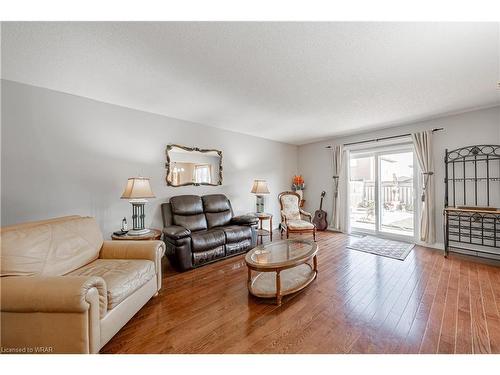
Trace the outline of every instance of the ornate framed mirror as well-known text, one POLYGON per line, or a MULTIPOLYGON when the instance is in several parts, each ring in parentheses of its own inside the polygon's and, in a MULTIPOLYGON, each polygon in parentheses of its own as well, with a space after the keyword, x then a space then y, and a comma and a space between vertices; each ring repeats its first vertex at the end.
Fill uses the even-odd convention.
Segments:
POLYGON ((195 147, 189 147, 173 144, 168 144, 166 150, 166 179, 167 185, 175 187, 191 185, 197 186, 204 185, 214 186, 221 185, 223 180, 222 151, 213 149, 202 149, 195 147))

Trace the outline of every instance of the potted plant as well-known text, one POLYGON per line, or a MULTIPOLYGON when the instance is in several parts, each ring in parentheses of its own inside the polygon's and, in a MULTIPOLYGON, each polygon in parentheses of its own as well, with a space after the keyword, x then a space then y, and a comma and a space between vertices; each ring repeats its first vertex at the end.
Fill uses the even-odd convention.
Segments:
POLYGON ((304 178, 300 175, 294 175, 292 179, 292 190, 298 194, 299 194, 301 201, 303 198, 303 191, 305 188, 304 178))

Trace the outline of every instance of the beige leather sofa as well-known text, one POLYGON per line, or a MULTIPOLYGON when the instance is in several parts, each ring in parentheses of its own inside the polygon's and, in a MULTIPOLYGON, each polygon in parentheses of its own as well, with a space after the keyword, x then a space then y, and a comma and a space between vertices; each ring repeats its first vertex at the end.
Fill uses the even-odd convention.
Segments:
POLYGON ((27 352, 80 353, 97 353, 151 297, 157 294, 161 286, 161 261, 164 251, 164 244, 160 241, 104 241, 100 230, 94 218, 73 216, 1 228, 1 276, 0 280, 1 302, 1 349, 3 353, 27 352))

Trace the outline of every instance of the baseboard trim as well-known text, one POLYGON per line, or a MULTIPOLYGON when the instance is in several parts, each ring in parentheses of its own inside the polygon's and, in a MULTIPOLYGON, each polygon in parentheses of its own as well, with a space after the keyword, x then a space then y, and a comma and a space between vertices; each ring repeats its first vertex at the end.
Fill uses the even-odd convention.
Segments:
POLYGON ((340 233, 344 233, 341 230, 335 229, 331 227, 327 227, 327 229, 325 231, 340 233))
POLYGON ((416 241, 415 244, 419 246, 440 250, 444 252, 444 243, 440 242, 437 242, 432 244, 428 244, 424 242, 420 241, 416 241))

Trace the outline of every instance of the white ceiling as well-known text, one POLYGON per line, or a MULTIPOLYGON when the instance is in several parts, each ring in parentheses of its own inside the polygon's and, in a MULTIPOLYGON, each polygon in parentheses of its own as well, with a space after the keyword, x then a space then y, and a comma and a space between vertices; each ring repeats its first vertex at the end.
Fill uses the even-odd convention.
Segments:
POLYGON ((302 144, 337 135, 390 126, 453 112, 499 104, 500 44, 498 23, 316 23, 290 22, 285 23, 175 22, 110 22, 56 23, 2 23, 2 78, 57 90, 102 101, 293 144, 302 144))

